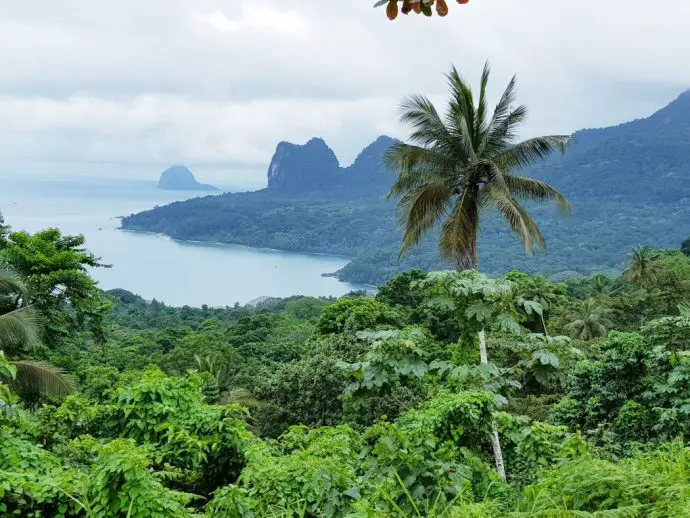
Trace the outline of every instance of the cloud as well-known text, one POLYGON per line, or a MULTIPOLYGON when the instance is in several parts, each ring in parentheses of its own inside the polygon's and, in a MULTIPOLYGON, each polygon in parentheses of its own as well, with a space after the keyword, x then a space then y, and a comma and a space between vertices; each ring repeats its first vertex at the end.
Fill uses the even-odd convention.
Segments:
POLYGON ((256 30, 269 30, 293 36, 299 36, 304 34, 306 30, 306 25, 296 11, 281 12, 265 7, 254 5, 242 5, 242 15, 237 19, 229 19, 224 12, 218 10, 209 15, 204 17, 204 20, 216 29, 222 32, 241 33, 256 30))
POLYGON ((623 0, 560 2, 537 0, 478 0, 463 6, 453 4, 446 19, 407 16, 390 23, 371 1, 277 0, 127 0, 96 2, 85 0, 4 2, 0 7, 0 29, 4 36, 0 51, 0 173, 9 169, 31 172, 39 164, 70 163, 76 172, 86 162, 90 174, 111 174, 93 165, 102 162, 160 165, 177 162, 213 167, 217 176, 235 175, 239 181, 256 184, 280 139, 302 142, 315 135, 325 137, 345 164, 353 159, 361 148, 382 132, 404 137, 408 131, 397 123, 397 104, 403 95, 423 92, 441 104, 446 97, 443 74, 453 62, 468 79, 476 79, 487 57, 495 70, 490 92, 496 97, 513 73, 518 73, 520 100, 530 106, 530 117, 523 133, 570 132, 579 128, 606 125, 646 115, 690 86, 690 58, 684 21, 690 18, 690 2, 679 0, 645 4, 623 0))

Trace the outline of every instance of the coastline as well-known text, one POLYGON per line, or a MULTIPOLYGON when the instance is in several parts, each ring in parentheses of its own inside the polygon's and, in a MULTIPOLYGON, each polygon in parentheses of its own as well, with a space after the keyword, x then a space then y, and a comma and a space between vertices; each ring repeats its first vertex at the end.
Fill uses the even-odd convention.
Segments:
MULTIPOLYGON (((196 240, 175 238, 165 233, 143 230, 128 229, 121 226, 114 229, 118 230, 128 232, 158 236, 183 244, 209 246, 238 248, 268 252, 311 256, 320 257, 326 257, 346 261, 346 264, 341 267, 341 270, 355 258, 320 252, 314 252, 278 249, 266 247, 258 247, 241 244, 207 240, 196 240)), ((372 291, 377 290, 377 286, 365 283, 360 283, 338 277, 340 269, 333 272, 324 272, 320 274, 323 277, 329 277, 337 279, 340 283, 347 283, 360 286, 367 291, 372 291)))

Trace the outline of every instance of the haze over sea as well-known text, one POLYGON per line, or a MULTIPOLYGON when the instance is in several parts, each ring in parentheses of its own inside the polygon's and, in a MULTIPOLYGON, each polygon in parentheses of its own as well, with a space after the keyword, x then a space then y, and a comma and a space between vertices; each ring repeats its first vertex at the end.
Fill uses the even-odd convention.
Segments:
POLYGON ((199 192, 165 191, 157 189, 155 182, 131 180, 76 179, 64 180, 15 180, 3 179, 0 194, 0 210, 13 229, 33 232, 50 227, 57 227, 67 234, 83 234, 87 240, 87 247, 100 257, 104 263, 113 265, 110 269, 99 268, 92 272, 103 289, 124 288, 149 299, 156 299, 170 305, 221 306, 246 303, 261 296, 284 297, 298 294, 316 296, 339 296, 359 287, 320 274, 334 272, 348 262, 346 258, 251 248, 240 246, 179 242, 160 235, 122 231, 118 217, 172 202, 205 195, 199 192))

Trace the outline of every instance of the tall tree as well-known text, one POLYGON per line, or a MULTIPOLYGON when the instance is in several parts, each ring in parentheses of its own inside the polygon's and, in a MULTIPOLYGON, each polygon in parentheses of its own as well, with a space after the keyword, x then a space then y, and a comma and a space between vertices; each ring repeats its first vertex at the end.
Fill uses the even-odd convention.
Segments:
MULTIPOLYGON (((564 151, 569 140, 567 136, 542 136, 515 143, 519 127, 526 117, 528 109, 523 105, 514 106, 516 78, 512 78, 492 113, 488 108, 487 92, 490 70, 487 62, 481 76, 479 96, 476 101, 470 85, 464 81, 454 67, 447 76, 451 96, 446 112, 442 117, 428 98, 420 95, 411 96, 403 102, 401 121, 412 126, 411 143, 400 143, 393 146, 386 155, 386 164, 400 176, 388 195, 397 200, 405 230, 400 255, 419 243, 422 237, 441 224, 440 243, 441 256, 455 265, 457 270, 478 269, 477 240, 480 229, 480 213, 484 210, 494 210, 503 217, 511 230, 520 238, 528 252, 546 243, 538 227, 518 200, 542 202, 555 201, 563 213, 570 214, 571 208, 565 198, 551 186, 540 180, 518 176, 514 173, 541 160, 554 151, 564 151)), ((494 442, 497 469, 505 478, 497 433, 494 442)), ((481 362, 488 362, 484 332, 479 333, 481 362)))

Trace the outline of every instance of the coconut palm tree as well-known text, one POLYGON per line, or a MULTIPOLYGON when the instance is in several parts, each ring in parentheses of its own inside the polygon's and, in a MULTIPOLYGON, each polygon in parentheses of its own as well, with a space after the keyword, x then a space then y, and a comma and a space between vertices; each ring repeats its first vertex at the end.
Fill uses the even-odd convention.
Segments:
POLYGON ((589 340, 606 336, 608 327, 612 325, 606 316, 608 311, 593 299, 587 299, 573 308, 567 315, 570 322, 564 326, 572 338, 584 340, 589 340))
MULTIPOLYGON (((541 160, 554 151, 564 151, 569 140, 568 136, 546 136, 533 138, 517 143, 513 142, 527 113, 525 105, 514 106, 516 77, 511 80, 491 115, 487 101, 487 87, 491 70, 486 63, 481 78, 479 96, 476 102, 471 88, 453 67, 447 77, 450 89, 450 101, 445 114, 441 115, 429 99, 420 95, 411 96, 403 102, 401 121, 412 125, 411 143, 400 143, 391 147, 386 156, 386 165, 399 175, 388 196, 397 200, 405 231, 401 248, 401 255, 418 243, 422 237, 440 224, 440 255, 460 270, 478 269, 477 240, 480 229, 480 214, 488 209, 497 212, 523 243, 528 252, 545 245, 544 237, 520 201, 555 201, 563 213, 569 214, 571 209, 565 198, 551 186, 540 180, 518 176, 516 172, 541 160)), ((498 473, 504 476, 498 434, 494 434, 494 448, 498 473)), ((481 362, 488 362, 483 330, 479 335, 481 362)))
MULTIPOLYGON (((38 316, 31 306, 26 306, 24 302, 27 298, 27 292, 20 276, 10 269, 3 266, 0 270, 0 353, 6 350, 13 351, 20 351, 36 345, 38 341, 38 316)), ((25 360, 17 360, 8 362, 15 367, 14 379, 4 379, 10 383, 11 389, 25 399, 41 393, 57 396, 66 395, 73 392, 74 388, 70 379, 54 367, 44 363, 25 360)))
POLYGON ((403 102, 401 121, 413 125, 412 144, 398 143, 391 147, 386 156, 386 164, 400 176, 388 195, 398 200, 405 231, 401 249, 402 254, 417 244, 424 235, 441 223, 440 250, 442 257, 455 264, 458 270, 478 268, 477 239, 480 228, 480 212, 491 209, 499 213, 513 232, 521 239, 528 252, 536 246, 543 246, 545 241, 538 227, 518 200, 535 201, 555 201, 564 213, 569 214, 571 209, 566 199, 551 186, 539 180, 515 175, 516 171, 534 164, 554 151, 564 151, 569 139, 566 135, 535 137, 513 145, 513 140, 526 116, 526 106, 514 107, 516 78, 511 80, 490 117, 487 106, 486 93, 489 76, 488 63, 482 74, 479 98, 476 104, 471 89, 454 68, 448 76, 451 98, 446 114, 442 117, 431 102, 423 96, 411 96, 403 102))
POLYGON ((611 280, 606 276, 602 274, 596 274, 592 279, 591 284, 592 288, 592 292, 596 295, 605 295, 611 293, 612 288, 612 284, 611 280))
POLYGON ((627 268, 623 273, 623 278, 631 283, 643 286, 647 286, 655 282, 657 279, 659 268, 655 261, 658 255, 655 251, 648 247, 637 246, 633 250, 629 258, 627 268))

